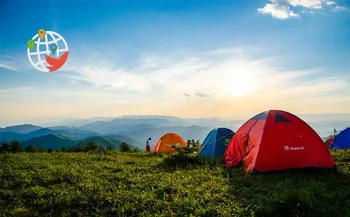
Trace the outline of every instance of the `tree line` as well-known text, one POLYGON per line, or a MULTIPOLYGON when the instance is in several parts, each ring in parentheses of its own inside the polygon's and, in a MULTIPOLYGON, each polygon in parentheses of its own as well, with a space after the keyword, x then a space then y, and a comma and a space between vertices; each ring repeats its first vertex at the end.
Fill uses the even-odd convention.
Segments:
MULTIPOLYGON (((14 153, 27 152, 31 153, 36 152, 48 152, 46 151, 52 152, 53 150, 52 148, 46 149, 42 147, 30 145, 23 147, 19 141, 17 140, 12 140, 10 143, 3 141, 0 146, 0 153, 14 153)), ((89 141, 84 144, 79 143, 77 146, 75 146, 67 148, 64 146, 57 150, 56 148, 56 152, 92 152, 96 151, 103 152, 108 152, 113 151, 115 150, 111 144, 108 145, 106 149, 103 145, 99 145, 91 141, 89 141)), ((119 146, 118 150, 122 152, 138 152, 137 148, 133 149, 132 149, 130 145, 126 142, 122 142, 119 146)))

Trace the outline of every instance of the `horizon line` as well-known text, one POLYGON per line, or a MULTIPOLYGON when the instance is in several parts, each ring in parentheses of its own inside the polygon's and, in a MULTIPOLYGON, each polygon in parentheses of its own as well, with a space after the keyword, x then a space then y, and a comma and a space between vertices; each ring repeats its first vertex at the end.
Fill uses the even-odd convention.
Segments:
MULTIPOLYGON (((92 123, 99 121, 111 121, 115 119, 126 118, 131 118, 131 119, 139 117, 142 118, 153 117, 157 117, 161 118, 163 117, 183 119, 201 119, 205 120, 212 119, 223 119, 229 121, 245 121, 256 114, 248 116, 243 115, 238 117, 219 117, 215 116, 209 117, 191 117, 177 116, 162 114, 164 115, 143 114, 141 115, 130 115, 108 116, 103 116, 81 117, 82 118, 76 117, 68 117, 46 118, 36 118, 27 120, 19 121, 17 123, 6 125, 0 125, 0 128, 4 128, 8 127, 24 125, 33 125, 38 126, 43 125, 60 126, 70 126, 65 124, 60 125, 60 122, 71 121, 82 121, 92 119, 98 119, 92 121, 92 123), (111 119, 109 120, 97 120, 99 119, 111 119)), ((299 118, 304 119, 300 116, 320 116, 325 115, 330 116, 335 115, 335 116, 346 115, 346 116, 350 115, 350 111, 349 113, 304 113, 296 114, 299 118)), ((317 120, 318 121, 332 121, 331 117, 327 117, 329 118, 317 120)), ((333 120, 333 121, 350 121, 350 117, 341 120, 337 119, 333 120)), ((14 122, 19 119, 7 119, 7 122, 11 122, 11 120, 14 122)), ((310 122, 312 120, 305 120, 310 122)))

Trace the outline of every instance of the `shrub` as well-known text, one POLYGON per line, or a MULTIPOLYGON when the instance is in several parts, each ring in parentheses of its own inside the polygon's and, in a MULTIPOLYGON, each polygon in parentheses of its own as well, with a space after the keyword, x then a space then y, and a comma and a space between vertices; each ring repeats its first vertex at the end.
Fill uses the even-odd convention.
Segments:
POLYGON ((113 146, 110 144, 109 144, 106 150, 107 151, 109 152, 114 150, 113 146))
POLYGON ((122 152, 130 152, 131 150, 131 148, 129 144, 125 142, 122 142, 119 147, 119 150, 122 152))
POLYGON ((187 147, 179 146, 181 147, 174 146, 172 146, 170 147, 175 149, 177 153, 182 154, 190 154, 196 152, 194 151, 198 151, 198 147, 193 147, 185 146, 187 147))
POLYGON ((200 165, 202 164, 201 158, 199 158, 196 156, 190 154, 176 153, 172 155, 166 157, 160 165, 164 167, 184 167, 200 165))
POLYGON ((140 150, 136 148, 135 149, 134 147, 133 152, 140 152, 140 150))
POLYGON ((6 142, 1 142, 0 152, 5 153, 5 152, 9 152, 10 151, 10 147, 8 143, 6 142))
POLYGON ((82 143, 78 143, 78 145, 74 147, 70 148, 70 152, 83 152, 84 150, 84 149, 81 144, 82 143))
POLYGON ((31 153, 36 152, 36 149, 31 145, 29 145, 25 148, 25 152, 30 152, 31 153))
POLYGON ((94 151, 98 148, 98 145, 91 141, 88 141, 85 145, 84 150, 85 152, 94 151))
POLYGON ((198 148, 201 144, 200 145, 200 140, 195 141, 192 139, 193 140, 188 139, 187 142, 187 146, 193 148, 197 148, 198 150, 198 148))
POLYGON ((10 144, 10 151, 13 153, 17 153, 22 151, 22 149, 21 145, 18 140, 13 140, 10 144))
POLYGON ((106 151, 104 147, 105 146, 100 145, 96 151, 96 153, 102 154, 100 153, 105 153, 106 151))
POLYGON ((45 152, 45 149, 42 147, 37 147, 37 152, 45 152))

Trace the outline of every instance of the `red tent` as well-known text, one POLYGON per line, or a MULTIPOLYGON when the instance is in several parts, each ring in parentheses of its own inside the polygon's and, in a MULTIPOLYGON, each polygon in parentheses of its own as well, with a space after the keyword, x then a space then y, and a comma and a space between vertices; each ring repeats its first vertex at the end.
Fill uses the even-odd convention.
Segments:
POLYGON ((331 168, 335 168, 335 162, 329 151, 317 133, 306 123, 294 115, 284 111, 276 110, 260 113, 249 120, 241 126, 231 140, 225 152, 224 157, 227 167, 234 167, 243 162, 245 172, 262 172, 287 169, 292 168, 318 167, 331 168))

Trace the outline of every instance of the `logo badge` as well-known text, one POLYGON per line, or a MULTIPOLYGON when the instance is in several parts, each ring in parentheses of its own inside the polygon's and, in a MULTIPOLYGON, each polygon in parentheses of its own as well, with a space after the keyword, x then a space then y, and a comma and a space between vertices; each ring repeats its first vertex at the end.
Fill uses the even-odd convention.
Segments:
POLYGON ((40 29, 37 34, 32 37, 32 39, 28 40, 27 45, 28 45, 27 49, 27 53, 28 59, 32 66, 38 70, 44 72, 52 72, 57 70, 62 67, 65 63, 68 57, 69 51, 68 45, 65 39, 59 34, 55 32, 51 31, 45 31, 44 29, 40 29))

